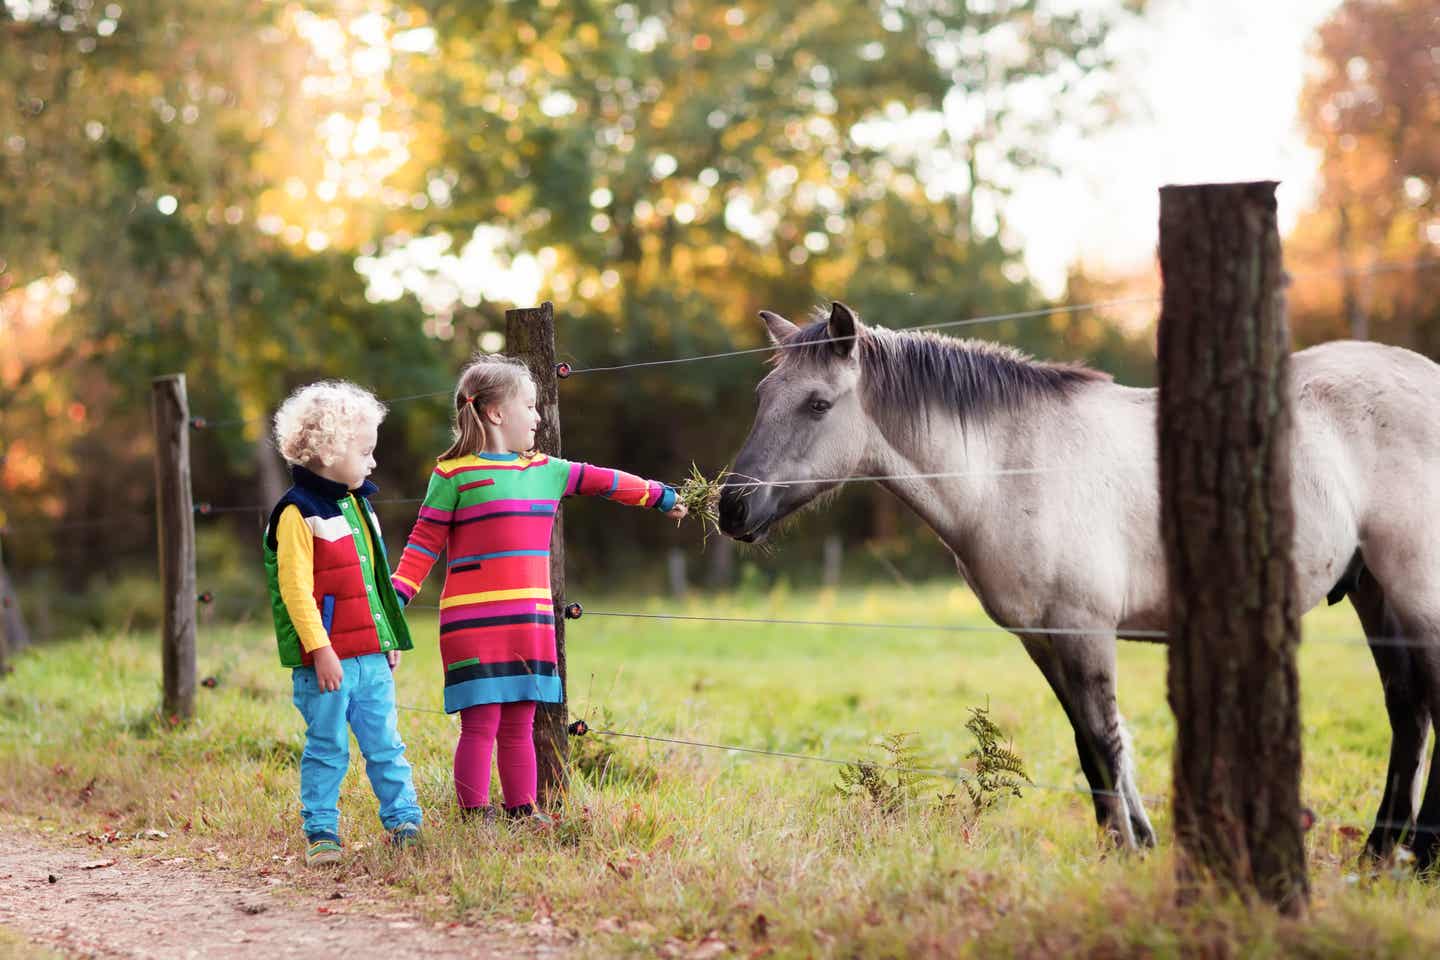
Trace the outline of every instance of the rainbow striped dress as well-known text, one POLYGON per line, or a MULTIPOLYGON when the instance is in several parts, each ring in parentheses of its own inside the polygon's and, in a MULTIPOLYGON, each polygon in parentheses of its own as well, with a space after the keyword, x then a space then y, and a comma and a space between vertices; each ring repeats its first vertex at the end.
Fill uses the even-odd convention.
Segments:
POLYGON ((597 495, 620 503, 669 511, 677 497, 670 487, 616 470, 539 455, 481 453, 439 462, 431 476, 424 502, 391 581, 403 603, 411 601, 443 549, 446 553, 446 574, 440 602, 439 640, 445 676, 444 708, 452 713, 477 704, 520 701, 560 702, 564 697, 557 666, 549 550, 557 508, 564 496, 597 495))

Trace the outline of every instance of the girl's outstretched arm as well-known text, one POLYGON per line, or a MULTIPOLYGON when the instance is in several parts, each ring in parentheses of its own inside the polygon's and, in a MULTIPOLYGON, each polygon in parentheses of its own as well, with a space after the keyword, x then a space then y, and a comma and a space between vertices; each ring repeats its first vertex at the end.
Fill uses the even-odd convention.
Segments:
POLYGON ((675 507, 677 495, 674 489, 658 481, 648 480, 618 469, 571 461, 563 495, 599 496, 630 506, 649 507, 668 513, 675 507))
POLYGON ((416 521, 401 556, 400 562, 391 578, 394 587, 402 602, 408 604, 420 591, 421 585, 446 544, 458 496, 454 478, 443 475, 438 468, 432 474, 416 521))

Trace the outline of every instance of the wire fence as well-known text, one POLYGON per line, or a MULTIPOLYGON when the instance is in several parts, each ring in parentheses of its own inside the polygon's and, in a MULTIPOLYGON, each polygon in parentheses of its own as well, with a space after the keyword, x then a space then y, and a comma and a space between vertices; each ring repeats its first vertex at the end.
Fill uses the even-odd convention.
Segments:
MULTIPOLYGON (((704 615, 608 610, 585 612, 588 616, 688 622, 857 629, 981 633, 1010 633, 1019 636, 1114 636, 1124 639, 1162 641, 1168 637, 1164 630, 977 624, 945 624, 704 615)), ((973 781, 974 774, 963 769, 912 767, 617 730, 589 728, 591 734, 667 745, 843 766, 868 764, 876 769, 961 781, 973 781)), ((977 470, 772 480, 730 478, 728 485, 737 488, 891 481, 1018 476, 1073 471, 1070 467, 1038 465, 977 470)), ((1146 295, 943 321, 903 328, 909 330, 940 330, 1093 311, 1114 307, 1160 302, 1159 295, 1146 295)), ((567 375, 625 371, 781 351, 789 347, 783 343, 761 347, 617 364, 568 368, 567 375)), ((6 524, 0 536, 23 530, 65 531, 154 522, 153 513, 130 513, 62 523, 6 524)), ((1421 260, 1371 263, 1368 267, 1293 273, 1297 277, 1373 274, 1440 267, 1440 260, 1421 260)), ((1391 636, 1359 638, 1315 637, 1325 642, 1358 643, 1374 646, 1434 646, 1417 637, 1391 636)), ((268 515, 270 508, 262 504, 218 505, 203 501, 195 506, 200 516, 251 513, 268 515)), ((194 430, 222 429, 264 421, 269 417, 210 419, 199 415, 190 421, 194 430)), ((1031 788, 1089 795, 1121 796, 1120 791, 1029 781, 1031 788)), ((453 388, 386 398, 383 403, 395 404, 453 395, 453 388)), ((420 504, 422 498, 389 498, 372 501, 379 506, 420 504)), ((401 711, 444 715, 446 711, 400 704, 401 711)), ((1146 797, 1143 801, 1153 805, 1165 802, 1163 797, 1146 797)), ((415 609, 439 609, 438 605, 416 604, 415 609)), ((1376 824, 1413 829, 1414 824, 1376 824)), ((847 338, 833 338, 805 344, 832 342, 847 338)), ((1440 829, 1422 824, 1421 829, 1440 829)))

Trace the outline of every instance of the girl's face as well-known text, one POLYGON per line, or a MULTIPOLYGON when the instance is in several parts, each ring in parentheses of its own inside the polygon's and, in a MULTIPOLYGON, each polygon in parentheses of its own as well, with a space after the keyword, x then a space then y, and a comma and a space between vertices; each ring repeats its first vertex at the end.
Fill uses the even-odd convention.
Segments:
POLYGON ((522 379, 517 390, 505 400, 486 408, 486 427, 487 441, 500 446, 503 451, 516 452, 525 452, 533 449, 539 420, 535 383, 528 376, 522 379))

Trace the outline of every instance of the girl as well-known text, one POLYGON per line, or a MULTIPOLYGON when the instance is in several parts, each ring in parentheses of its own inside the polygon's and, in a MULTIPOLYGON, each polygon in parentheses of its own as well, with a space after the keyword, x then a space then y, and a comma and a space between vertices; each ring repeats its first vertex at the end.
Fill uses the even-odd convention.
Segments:
POLYGON ((652 507, 677 520, 687 513, 671 487, 614 470, 550 457, 533 451, 537 425, 536 386, 522 361, 498 355, 476 357, 462 372, 455 395, 456 420, 454 444, 438 458, 422 507, 392 580, 401 602, 410 603, 443 548, 447 551, 447 571, 440 602, 440 646, 445 673, 444 704, 447 713, 461 712, 461 732, 454 759, 454 775, 461 814, 489 816, 490 763, 498 736, 498 767, 507 816, 548 824, 550 819, 536 810, 536 759, 532 733, 536 702, 559 702, 562 698, 554 631, 549 551, 555 514, 561 499, 571 495, 599 495, 626 505, 652 507))

